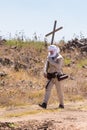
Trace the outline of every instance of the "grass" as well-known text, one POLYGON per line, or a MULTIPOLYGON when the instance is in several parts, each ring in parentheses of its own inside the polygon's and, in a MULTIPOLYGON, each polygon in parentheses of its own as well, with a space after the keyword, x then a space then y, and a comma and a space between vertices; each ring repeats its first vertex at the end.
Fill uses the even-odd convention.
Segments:
POLYGON ((13 107, 17 106, 21 106, 24 105, 25 106, 27 104, 38 104, 38 102, 40 102, 42 98, 43 92, 43 90, 36 91, 34 90, 24 90, 21 88, 10 88, 5 91, 3 90, 0 96, 0 105, 3 106, 9 106, 7 107, 11 106, 15 106, 13 107))
MULTIPOLYGON (((16 106, 21 106, 29 104, 31 105, 40 103, 41 102, 42 102, 45 91, 45 88, 41 89, 40 88, 38 89, 35 88, 35 84, 40 84, 45 81, 39 77, 40 82, 39 80, 38 82, 38 78, 30 76, 26 72, 22 71, 18 71, 20 72, 14 72, 13 74, 11 73, 6 80, 9 81, 9 84, 14 81, 14 84, 12 87, 8 86, 4 87, 5 88, 0 87, 0 105, 5 107, 7 106, 7 107, 11 106, 15 107, 16 106), (28 81, 28 84, 25 85, 25 84, 21 86, 20 84, 16 86, 17 82, 20 83, 20 81, 23 81, 21 80, 28 81), (29 85, 30 80, 33 83, 31 87, 29 85), (33 78, 33 82, 32 80, 33 78), (16 84, 15 83, 16 82, 16 84)), ((64 93, 65 102, 66 101, 80 101, 84 99, 84 96, 87 89, 87 83, 85 79, 80 79, 80 78, 77 80, 78 79, 74 80, 68 80, 70 79, 63 81, 62 86, 64 93)), ((56 87, 53 87, 49 102, 49 104, 56 103, 58 103, 58 99, 57 94, 55 88, 56 87)), ((73 71, 73 73, 76 73, 76 69, 71 71, 73 71)), ((43 85, 42 83, 41 87, 43 85)), ((44 85, 45 87, 45 82, 44 85)))
POLYGON ((86 58, 84 59, 80 59, 78 63, 77 64, 78 67, 80 68, 86 65, 87 67, 87 59, 86 58))
MULTIPOLYGON (((44 87, 42 90, 42 86, 45 87, 45 81, 42 75, 43 71, 44 70, 42 70, 45 59, 47 55, 47 50, 45 47, 43 42, 25 41, 27 42, 18 41, 14 40, 10 40, 5 44, 8 46, 14 46, 26 48, 28 49, 23 50, 24 55, 25 53, 27 54, 26 50, 30 52, 27 56, 29 57, 30 54, 40 59, 38 63, 34 62, 34 67, 28 69, 28 71, 24 70, 21 70, 17 72, 12 70, 13 69, 9 70, 9 72, 6 78, 1 79, 1 83, 3 79, 3 83, 4 82, 6 86, 3 86, 0 82, 0 105, 3 106, 19 106, 29 104, 37 104, 40 102, 42 102, 44 94, 44 87), (34 68, 36 71, 36 68, 38 73, 39 71, 39 74, 35 73, 34 68), (35 87, 39 86, 38 89, 35 87), (41 70, 41 74, 40 72, 41 70)), ((69 100, 82 100, 80 96, 78 95, 83 94, 83 98, 86 92, 87 88, 87 82, 85 79, 85 75, 83 71, 81 71, 81 67, 84 65, 87 65, 87 59, 79 59, 76 63, 74 69, 71 65, 71 67, 66 67, 66 64, 67 65, 71 64, 72 60, 72 58, 69 58, 65 57, 64 61, 65 65, 64 69, 67 74, 69 74, 74 77, 74 80, 69 79, 64 82, 63 81, 63 86, 62 86, 67 97, 66 99, 69 100), (84 79, 80 79, 80 78, 84 76, 84 79), (71 97, 67 94, 71 93, 71 97)), ((58 101, 56 92, 54 89, 51 97, 49 103, 55 103, 58 101)), ((15 57, 17 57, 16 54, 15 52, 15 57)), ((16 50, 11 50, 14 51, 16 50)), ((28 65, 30 62, 29 60, 29 62, 28 65)), ((7 52, 6 54, 8 54, 7 52)), ((18 54, 18 51, 17 52, 18 54)), ((21 56, 22 58, 22 55, 21 56)))
POLYGON ((25 41, 12 40, 8 40, 6 43, 6 45, 11 46, 24 47, 28 47, 26 46, 31 47, 32 47, 40 51, 43 49, 45 44, 43 43, 45 42, 35 41, 37 42, 31 41, 27 41, 23 42, 25 41))
POLYGON ((83 96, 78 94, 78 95, 71 94, 73 95, 69 94, 66 94, 65 96, 65 100, 66 102, 69 101, 67 102, 71 101, 75 102, 75 101, 79 102, 80 101, 84 101, 84 97, 83 96))
MULTIPOLYGON (((7 118, 16 117, 20 117, 24 116, 33 115, 40 113, 40 114, 43 113, 47 113, 56 112, 60 112, 61 110, 57 108, 50 108, 50 107, 46 109, 39 108, 39 105, 38 108, 33 108, 32 105, 28 106, 30 105, 26 106, 25 105, 25 109, 24 107, 23 110, 19 108, 18 110, 17 108, 17 111, 10 110, 9 114, 8 111, 6 114, 5 112, 5 116, 4 114, 2 118, 7 118)), ((34 107, 36 107, 35 105, 34 107)))
POLYGON ((69 65, 71 63, 71 59, 69 58, 65 58, 64 60, 64 64, 67 65, 69 65))
POLYGON ((16 117, 26 116, 29 115, 36 114, 42 111, 38 110, 36 110, 28 111, 30 110, 26 111, 26 109, 24 112, 20 112, 14 113, 5 114, 6 119, 7 118, 16 117))

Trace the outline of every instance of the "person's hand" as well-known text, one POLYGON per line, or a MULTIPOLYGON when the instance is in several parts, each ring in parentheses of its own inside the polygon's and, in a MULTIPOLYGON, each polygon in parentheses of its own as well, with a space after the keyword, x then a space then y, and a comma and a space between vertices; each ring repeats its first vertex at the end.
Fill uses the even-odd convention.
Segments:
POLYGON ((47 78, 47 73, 44 73, 44 77, 47 78))

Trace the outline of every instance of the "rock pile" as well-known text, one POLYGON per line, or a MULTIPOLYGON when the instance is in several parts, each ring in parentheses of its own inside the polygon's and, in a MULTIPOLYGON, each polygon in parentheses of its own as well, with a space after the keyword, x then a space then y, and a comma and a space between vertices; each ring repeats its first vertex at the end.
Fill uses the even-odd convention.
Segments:
POLYGON ((63 51, 68 50, 72 50, 73 52, 76 47, 78 49, 82 52, 87 52, 87 38, 81 39, 80 40, 76 38, 70 41, 68 41, 68 43, 64 45, 62 49, 63 51))

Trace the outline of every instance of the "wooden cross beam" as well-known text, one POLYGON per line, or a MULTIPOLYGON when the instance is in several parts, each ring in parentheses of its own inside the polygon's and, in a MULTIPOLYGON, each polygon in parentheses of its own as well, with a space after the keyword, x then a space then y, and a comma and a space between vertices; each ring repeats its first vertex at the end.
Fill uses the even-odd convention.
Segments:
POLYGON ((62 29, 64 27, 60 27, 56 29, 56 25, 57 21, 55 19, 54 24, 53 31, 45 35, 45 37, 46 37, 52 34, 51 44, 53 44, 54 37, 55 33, 56 32, 62 29))

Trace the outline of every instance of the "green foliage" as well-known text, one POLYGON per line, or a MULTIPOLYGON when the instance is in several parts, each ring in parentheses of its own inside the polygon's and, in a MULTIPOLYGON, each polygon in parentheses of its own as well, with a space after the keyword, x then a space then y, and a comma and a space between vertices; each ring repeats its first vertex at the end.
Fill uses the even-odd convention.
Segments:
POLYGON ((71 59, 67 58, 66 59, 65 57, 64 62, 65 65, 69 65, 71 63, 71 59))
POLYGON ((79 68, 85 65, 87 65, 87 59, 83 59, 79 60, 79 61, 77 65, 79 68))
POLYGON ((23 42, 22 41, 12 40, 8 40, 6 43, 6 45, 11 46, 23 46, 23 42))
POLYGON ((21 47, 26 46, 34 48, 40 51, 44 48, 45 43, 44 42, 36 41, 23 41, 19 40, 21 41, 17 40, 8 40, 6 43, 6 45, 10 46, 14 46, 21 47))
POLYGON ((15 124, 13 123, 8 123, 9 128, 15 128, 15 124))

